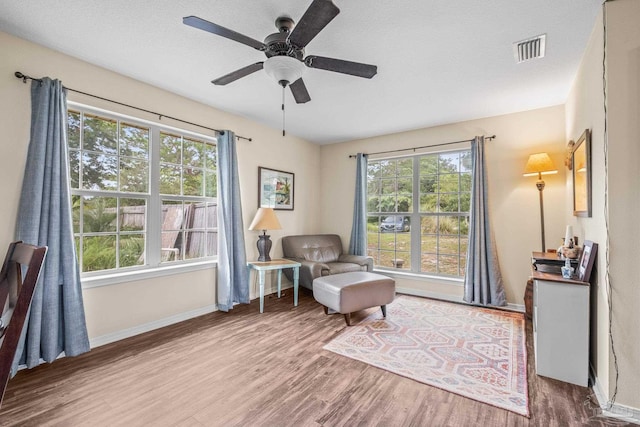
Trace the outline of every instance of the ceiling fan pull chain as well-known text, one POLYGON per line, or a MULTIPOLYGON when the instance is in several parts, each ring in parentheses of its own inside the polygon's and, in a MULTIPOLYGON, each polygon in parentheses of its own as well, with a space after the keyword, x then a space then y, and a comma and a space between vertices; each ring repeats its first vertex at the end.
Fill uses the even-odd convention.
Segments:
POLYGON ((284 138, 285 136, 285 89, 286 85, 282 85, 282 127, 283 129, 282 134, 284 138))

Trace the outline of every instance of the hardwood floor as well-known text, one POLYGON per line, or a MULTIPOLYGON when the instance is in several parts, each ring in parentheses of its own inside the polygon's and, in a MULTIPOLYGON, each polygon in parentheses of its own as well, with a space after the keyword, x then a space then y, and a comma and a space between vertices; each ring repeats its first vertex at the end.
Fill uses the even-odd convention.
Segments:
MULTIPOLYGON (((428 386, 322 349, 324 345, 346 327, 343 315, 326 315, 309 294, 301 292, 299 307, 292 307, 292 291, 282 298, 268 297, 265 301, 265 313, 260 315, 257 300, 248 305, 239 306, 230 313, 217 312, 98 348, 80 357, 61 359, 52 364, 21 371, 10 381, 0 415, 0 426, 35 426, 48 425, 71 426, 448 426, 610 426, 603 418, 594 418, 595 399, 589 389, 537 376, 534 372, 530 321, 527 333, 529 387, 531 419, 428 386)), ((375 309, 352 315, 354 324, 375 309)))

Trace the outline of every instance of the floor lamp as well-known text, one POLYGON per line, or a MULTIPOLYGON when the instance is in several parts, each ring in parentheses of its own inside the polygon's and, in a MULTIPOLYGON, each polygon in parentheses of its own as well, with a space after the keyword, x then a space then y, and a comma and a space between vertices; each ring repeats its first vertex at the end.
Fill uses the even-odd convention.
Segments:
POLYGON ((542 179, 542 175, 551 174, 555 174, 558 172, 553 162, 547 153, 538 153, 530 155, 525 168, 524 176, 538 176, 538 181, 536 182, 536 186, 539 191, 540 217, 541 225, 541 234, 542 252, 546 252, 545 241, 544 214, 543 201, 543 191, 546 183, 542 179))

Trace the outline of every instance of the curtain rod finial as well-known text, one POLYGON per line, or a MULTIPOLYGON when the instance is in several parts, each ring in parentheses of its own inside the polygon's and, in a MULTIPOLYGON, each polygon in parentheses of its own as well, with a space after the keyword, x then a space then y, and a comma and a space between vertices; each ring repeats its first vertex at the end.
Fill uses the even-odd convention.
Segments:
POLYGON ((27 84, 26 83, 28 76, 24 75, 22 72, 18 71, 17 70, 14 74, 16 78, 22 79, 24 84, 27 84))

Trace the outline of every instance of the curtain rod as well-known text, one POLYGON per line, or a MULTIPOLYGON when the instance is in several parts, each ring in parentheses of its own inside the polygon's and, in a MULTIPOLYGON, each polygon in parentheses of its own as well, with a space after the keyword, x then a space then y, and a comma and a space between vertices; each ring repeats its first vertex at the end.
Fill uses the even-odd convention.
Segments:
MULTIPOLYGON (((372 155, 392 153, 406 151, 414 151, 419 149, 450 145, 473 141, 473 139, 464 140, 442 143, 436 144, 409 148, 393 150, 384 151, 371 153, 364 153, 367 155, 372 155)), ((496 134, 491 136, 485 137, 485 139, 489 140, 496 139, 496 134)), ((349 155, 349 158, 353 158, 357 157, 357 155, 349 155)))
MULTIPOLYGON (((224 131, 184 120, 145 109, 128 104, 117 101, 92 94, 74 89, 64 86, 66 90, 88 96, 123 106, 141 111, 158 116, 160 121, 164 117, 173 120, 205 129, 217 132, 223 135, 224 131)), ((17 71, 14 74, 16 78, 22 79, 25 84, 27 79, 35 81, 42 82, 42 79, 34 78, 17 71)), ((252 141, 252 138, 244 137, 245 136, 235 135, 238 139, 244 139, 248 141, 252 141)))

